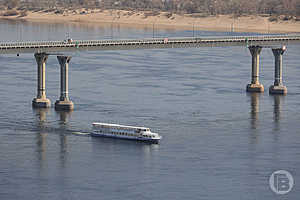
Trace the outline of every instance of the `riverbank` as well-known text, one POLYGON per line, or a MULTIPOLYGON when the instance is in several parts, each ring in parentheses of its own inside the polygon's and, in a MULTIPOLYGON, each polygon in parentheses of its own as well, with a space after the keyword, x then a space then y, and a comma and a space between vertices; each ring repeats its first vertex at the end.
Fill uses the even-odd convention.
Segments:
POLYGON ((173 14, 166 12, 140 11, 108 10, 91 10, 80 9, 76 10, 65 10, 60 12, 56 11, 40 11, 36 12, 28 11, 25 15, 18 14, 14 16, 0 16, 0 19, 23 20, 34 22, 55 23, 82 23, 91 25, 116 24, 132 27, 152 27, 170 29, 197 30, 220 31, 250 32, 269 33, 287 33, 300 32, 300 22, 293 20, 276 20, 272 22, 269 21, 269 17, 265 16, 248 16, 234 17, 231 15, 205 16, 200 14, 196 15, 189 15, 187 14, 183 15, 173 14))

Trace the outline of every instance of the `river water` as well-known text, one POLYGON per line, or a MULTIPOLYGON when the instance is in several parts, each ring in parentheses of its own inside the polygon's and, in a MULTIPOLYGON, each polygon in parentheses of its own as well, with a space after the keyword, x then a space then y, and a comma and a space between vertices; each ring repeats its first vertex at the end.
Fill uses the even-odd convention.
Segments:
MULTIPOLYGON (((250 95, 245 92, 246 85, 250 82, 251 57, 247 47, 138 50, 79 52, 73 53, 70 65, 69 94, 76 107, 72 113, 56 112, 53 107, 47 110, 33 110, 30 103, 36 94, 36 64, 32 54, 10 55, 0 55, 0 199, 87 199, 165 199, 243 199, 247 200, 260 199, 298 199, 300 192, 299 184, 300 178, 300 71, 300 46, 289 46, 284 56, 283 80, 288 89, 288 96, 269 96, 268 87, 273 83, 274 65, 274 58, 270 49, 263 49, 261 56, 261 83, 265 85, 266 93, 259 95, 250 95), (89 137, 93 121, 145 126, 164 136, 160 144, 146 144, 138 142, 89 137), (275 170, 288 170, 292 174, 295 183, 293 189, 288 194, 282 195, 275 194, 269 187, 269 177, 275 170)), ((84 25, 43 24, 33 23, 0 21, 0 41, 43 40, 64 40, 68 32, 73 39, 152 38, 153 34, 152 28, 131 28, 121 27, 116 24, 96 27, 84 25)), ((50 56, 47 62, 46 87, 47 97, 54 103, 59 97, 59 65, 55 56, 50 56)), ((155 29, 153 37, 192 36, 242 35, 240 33, 228 33, 155 29)))

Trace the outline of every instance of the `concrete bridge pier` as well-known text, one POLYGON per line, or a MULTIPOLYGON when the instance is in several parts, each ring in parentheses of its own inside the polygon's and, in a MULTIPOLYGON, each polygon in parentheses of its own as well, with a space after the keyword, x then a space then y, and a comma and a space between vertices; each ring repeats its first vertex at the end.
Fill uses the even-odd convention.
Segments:
POLYGON ((72 110, 74 109, 74 105, 72 101, 69 100, 68 91, 68 69, 71 58, 70 56, 57 56, 60 66, 60 84, 61 82, 60 96, 59 100, 56 101, 55 105, 55 109, 58 110, 72 110))
POLYGON ((257 46, 250 46, 249 49, 252 56, 252 78, 251 83, 247 85, 247 92, 264 92, 264 87, 263 85, 259 83, 259 65, 260 55, 262 48, 263 47, 257 46))
POLYGON ((287 94, 287 90, 286 86, 283 85, 282 80, 282 56, 284 53, 286 49, 286 47, 284 46, 280 48, 273 48, 272 51, 274 55, 275 59, 275 74, 274 72, 275 78, 274 85, 272 85, 269 89, 269 93, 272 94, 279 94, 283 95, 287 94))
POLYGON ((48 108, 51 106, 51 102, 50 100, 46 98, 45 83, 45 70, 46 62, 48 58, 48 55, 44 53, 36 53, 34 54, 37 64, 37 97, 33 99, 32 104, 33 107, 36 108, 48 108))

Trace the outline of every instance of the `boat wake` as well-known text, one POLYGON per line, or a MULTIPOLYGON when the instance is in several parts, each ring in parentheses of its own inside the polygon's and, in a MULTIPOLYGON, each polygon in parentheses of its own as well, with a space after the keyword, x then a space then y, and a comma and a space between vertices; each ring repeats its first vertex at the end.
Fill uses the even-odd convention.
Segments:
POLYGON ((90 136, 90 133, 86 132, 72 132, 72 134, 77 135, 86 136, 90 136))

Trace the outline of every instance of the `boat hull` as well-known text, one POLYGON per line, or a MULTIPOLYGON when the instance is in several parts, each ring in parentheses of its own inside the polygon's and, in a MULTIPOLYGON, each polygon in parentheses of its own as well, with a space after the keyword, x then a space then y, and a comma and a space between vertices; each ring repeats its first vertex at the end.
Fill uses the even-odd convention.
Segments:
POLYGON ((136 137, 124 136, 109 134, 102 133, 102 134, 92 132, 91 135, 91 136, 95 137, 99 137, 114 138, 118 139, 131 140, 144 142, 153 143, 157 143, 155 144, 159 143, 159 142, 161 138, 152 138, 136 137))

